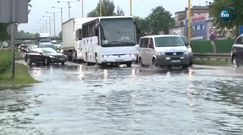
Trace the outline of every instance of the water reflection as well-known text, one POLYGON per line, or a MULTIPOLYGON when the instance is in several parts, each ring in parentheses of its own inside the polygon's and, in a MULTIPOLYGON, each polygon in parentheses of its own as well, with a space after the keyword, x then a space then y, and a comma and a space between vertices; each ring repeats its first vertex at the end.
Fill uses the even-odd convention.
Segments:
POLYGON ((71 65, 60 66, 58 65, 53 65, 49 67, 34 67, 30 69, 30 73, 36 78, 43 82, 31 87, 16 91, 0 91, 0 134, 28 134, 47 135, 54 134, 63 135, 70 134, 74 135, 87 134, 106 134, 104 135, 125 134, 137 135, 172 134, 202 135, 209 134, 243 134, 243 88, 241 85, 243 78, 227 75, 223 76, 223 71, 214 70, 202 68, 196 69, 194 68, 169 70, 157 68, 144 68, 136 67, 128 68, 124 67, 118 68, 101 68, 97 66, 71 65))

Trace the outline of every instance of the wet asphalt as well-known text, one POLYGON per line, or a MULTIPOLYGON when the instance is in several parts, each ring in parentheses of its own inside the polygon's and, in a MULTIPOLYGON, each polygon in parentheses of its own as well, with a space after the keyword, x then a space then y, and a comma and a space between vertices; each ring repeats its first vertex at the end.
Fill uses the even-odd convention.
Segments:
POLYGON ((153 135, 157 134, 166 135, 203 135, 207 134, 218 135, 243 135, 243 68, 223 67, 215 67, 194 65, 187 69, 183 69, 177 68, 170 70, 153 67, 141 67, 134 63, 130 69, 124 66, 116 67, 87 66, 84 64, 68 62, 64 66, 60 65, 42 66, 34 66, 29 68, 30 74, 37 80, 42 82, 29 87, 22 88, 18 90, 10 90, 0 91, 0 134, 3 135, 153 135))

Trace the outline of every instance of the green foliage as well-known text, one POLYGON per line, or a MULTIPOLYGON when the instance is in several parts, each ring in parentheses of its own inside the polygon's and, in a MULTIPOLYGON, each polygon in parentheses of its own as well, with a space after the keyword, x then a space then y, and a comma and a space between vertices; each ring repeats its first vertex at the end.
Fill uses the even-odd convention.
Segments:
POLYGON ((8 24, 6 24, 0 23, 0 41, 5 41, 10 39, 10 37, 7 33, 7 28, 8 24))
POLYGON ((0 73, 3 73, 7 71, 11 66, 11 51, 10 50, 2 49, 0 51, 0 73))
MULTIPOLYGON (((115 15, 114 11, 115 7, 113 1, 107 0, 103 0, 102 7, 102 16, 111 16, 115 15)), ((89 12, 87 16, 90 17, 96 17, 100 16, 100 3, 98 3, 95 9, 90 12, 89 12)))
POLYGON ((151 14, 147 17, 148 21, 147 21, 149 25, 150 29, 150 30, 152 33, 153 34, 160 34, 158 33, 162 31, 167 34, 169 32, 169 28, 173 26, 175 26, 175 20, 171 17, 172 15, 161 6, 159 6, 154 9, 153 9, 151 14))
POLYGON ((202 65, 218 66, 224 66, 231 65, 231 61, 227 60, 227 61, 224 59, 219 59, 221 60, 215 59, 208 59, 210 60, 206 59, 194 59, 193 62, 193 64, 202 65))
POLYGON ((209 40, 195 40, 191 41, 192 52, 193 51, 195 53, 213 53, 213 50, 211 45, 211 41, 209 40))
POLYGON ((149 23, 147 18, 144 19, 139 17, 134 17, 134 20, 137 26, 137 30, 140 31, 136 34, 138 35, 138 39, 143 36, 145 36, 147 32, 149 32, 150 27, 149 27, 148 23, 149 23))
MULTIPOLYGON (((243 24, 243 9, 242 11, 243 4, 242 0, 214 0, 209 6, 210 12, 210 16, 214 17, 213 18, 214 26, 217 26, 219 28, 234 28, 236 25, 237 29, 239 26, 239 25, 243 24), (234 19, 229 21, 222 21, 220 17, 221 10, 228 9, 229 8, 233 9, 233 11, 232 13, 236 15, 234 19)), ((239 33, 238 29, 236 34, 237 36, 239 33)))
POLYGON ((215 40, 216 48, 218 53, 230 53, 231 51, 232 45, 234 44, 234 40, 232 39, 228 39, 224 40, 215 40))
MULTIPOLYGON (((192 51, 195 53, 213 53, 212 44, 211 46, 211 41, 209 40, 193 40, 191 43, 192 51)), ((234 40, 230 39, 226 39, 224 40, 216 40, 214 41, 216 46, 217 53, 230 53, 231 51, 232 46, 234 42, 234 40)))
POLYGON ((35 38, 35 34, 29 33, 30 32, 25 32, 22 30, 18 32, 17 31, 17 36, 15 37, 20 38, 35 38))
POLYGON ((9 89, 14 89, 26 86, 28 86, 34 83, 38 83, 38 81, 34 80, 30 75, 28 71, 28 67, 22 64, 16 64, 15 76, 15 80, 11 79, 11 71, 6 72, 0 75, 0 90, 9 89))

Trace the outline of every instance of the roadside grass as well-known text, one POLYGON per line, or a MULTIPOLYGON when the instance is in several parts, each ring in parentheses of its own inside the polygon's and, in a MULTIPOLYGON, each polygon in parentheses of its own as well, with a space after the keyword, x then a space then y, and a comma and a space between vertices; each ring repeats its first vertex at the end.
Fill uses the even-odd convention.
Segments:
POLYGON ((194 59, 193 62, 193 64, 202 65, 217 66, 228 66, 232 65, 231 61, 229 60, 226 61, 225 59, 194 59))
MULTIPOLYGON (((8 68, 2 72, 0 74, 0 90, 9 89, 15 89, 27 86, 29 86, 32 84, 37 83, 39 82, 32 78, 28 71, 28 67, 22 64, 17 64, 16 62, 15 73, 15 79, 12 79, 11 76, 12 76, 11 67, 8 66, 8 68)), ((0 55, 0 63, 2 62, 3 66, 5 62, 6 63, 11 63, 11 59, 8 57, 11 56, 11 51, 10 51, 6 49, 0 49, 1 54, 0 55)), ((18 56, 21 60, 20 54, 18 54, 18 56)))

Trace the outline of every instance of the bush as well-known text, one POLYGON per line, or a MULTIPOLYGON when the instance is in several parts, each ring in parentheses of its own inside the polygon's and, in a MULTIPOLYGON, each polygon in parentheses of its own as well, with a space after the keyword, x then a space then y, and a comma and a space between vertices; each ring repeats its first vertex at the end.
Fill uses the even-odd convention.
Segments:
POLYGON ((6 71, 10 69, 11 65, 11 51, 9 50, 4 49, 0 49, 0 73, 6 72, 6 71))

